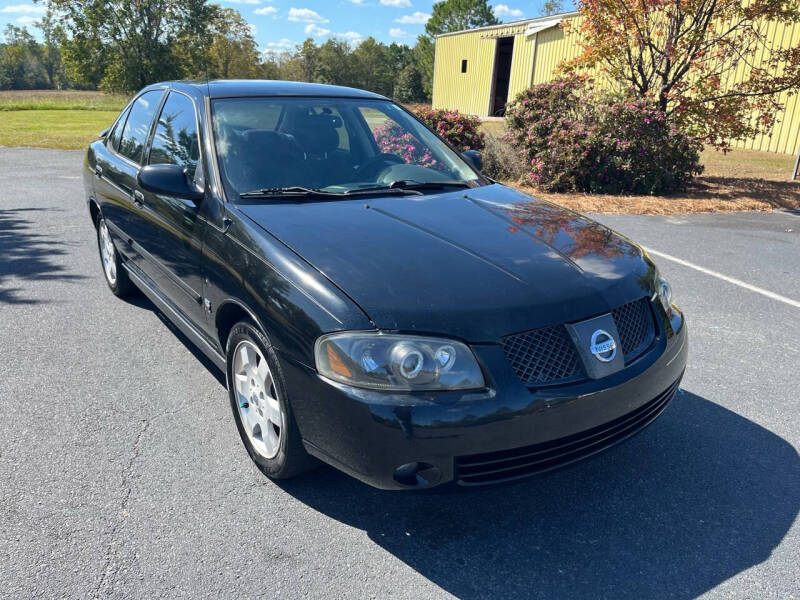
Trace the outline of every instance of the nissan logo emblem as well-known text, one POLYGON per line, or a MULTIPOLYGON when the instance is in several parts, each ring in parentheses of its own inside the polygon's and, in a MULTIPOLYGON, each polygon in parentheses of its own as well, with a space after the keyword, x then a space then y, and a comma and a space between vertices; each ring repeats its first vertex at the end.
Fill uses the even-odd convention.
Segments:
POLYGON ((614 337, 604 330, 595 330, 591 337, 590 351, 600 362, 610 362, 616 357, 617 347, 614 337))

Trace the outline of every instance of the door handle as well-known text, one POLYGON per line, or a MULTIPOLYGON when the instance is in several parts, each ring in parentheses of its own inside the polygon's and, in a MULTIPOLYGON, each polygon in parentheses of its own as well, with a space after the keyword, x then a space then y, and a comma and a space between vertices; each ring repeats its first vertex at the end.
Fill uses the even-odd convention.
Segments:
POLYGON ((95 165, 94 170, 95 176, 99 178, 102 176, 103 171, 102 167, 98 164, 99 165, 95 165))
POLYGON ((140 208, 144 206, 144 197, 141 191, 135 190, 132 194, 132 198, 134 205, 140 208))

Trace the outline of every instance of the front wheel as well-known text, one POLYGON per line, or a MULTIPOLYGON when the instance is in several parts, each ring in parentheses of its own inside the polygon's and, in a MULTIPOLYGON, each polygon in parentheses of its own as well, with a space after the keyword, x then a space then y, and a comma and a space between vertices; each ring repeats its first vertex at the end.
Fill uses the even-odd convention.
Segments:
POLYGON ((286 387, 277 357, 263 334, 248 322, 240 322, 232 328, 227 344, 227 378, 230 403, 240 436, 251 458, 266 476, 275 479, 284 479, 296 476, 314 467, 317 463, 305 450, 289 404, 286 387))

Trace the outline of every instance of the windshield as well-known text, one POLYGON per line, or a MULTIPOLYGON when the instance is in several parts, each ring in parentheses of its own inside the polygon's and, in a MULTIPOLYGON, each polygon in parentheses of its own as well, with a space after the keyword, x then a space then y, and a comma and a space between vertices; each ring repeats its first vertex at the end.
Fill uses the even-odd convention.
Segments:
POLYGON ((260 192, 274 192, 288 188, 325 191, 344 195, 374 188, 414 186, 423 191, 451 186, 471 187, 483 184, 480 176, 456 153, 408 113, 389 101, 339 98, 255 97, 216 99, 212 104, 216 149, 225 186, 231 200, 258 196, 260 192))

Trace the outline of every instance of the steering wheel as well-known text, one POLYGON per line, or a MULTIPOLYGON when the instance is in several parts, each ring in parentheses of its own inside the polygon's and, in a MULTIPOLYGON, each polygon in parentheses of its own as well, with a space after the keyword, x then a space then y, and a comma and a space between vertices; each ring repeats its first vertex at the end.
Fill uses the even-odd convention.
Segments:
POLYGON ((396 155, 388 153, 381 153, 368 160, 354 172, 354 178, 364 181, 376 180, 381 172, 387 167, 392 164, 405 164, 405 161, 400 157, 396 155))

